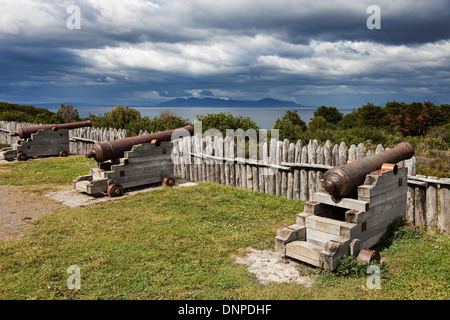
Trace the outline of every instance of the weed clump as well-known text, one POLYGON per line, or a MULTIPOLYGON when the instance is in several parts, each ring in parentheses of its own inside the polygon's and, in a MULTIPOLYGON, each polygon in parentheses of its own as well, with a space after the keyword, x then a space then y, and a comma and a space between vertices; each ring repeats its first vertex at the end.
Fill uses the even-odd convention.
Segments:
POLYGON ((348 255, 341 258, 340 264, 335 272, 336 276, 345 277, 352 277, 357 278, 362 277, 366 277, 368 273, 366 272, 369 270, 369 266, 374 265, 378 266, 383 274, 387 269, 387 264, 384 262, 374 262, 358 261, 352 256, 348 255))

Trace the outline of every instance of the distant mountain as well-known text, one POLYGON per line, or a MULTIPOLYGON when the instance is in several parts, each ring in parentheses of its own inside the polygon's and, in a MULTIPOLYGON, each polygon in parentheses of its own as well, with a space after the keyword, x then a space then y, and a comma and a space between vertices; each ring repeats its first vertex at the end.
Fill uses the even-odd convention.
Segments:
MULTIPOLYGON (((268 98, 255 101, 251 100, 243 100, 223 99, 206 97, 204 98, 196 98, 192 97, 190 98, 177 98, 151 106, 152 107, 166 108, 177 107, 197 107, 220 108, 267 108, 293 108, 293 109, 305 107, 311 107, 291 101, 285 101, 268 98)), ((63 104, 67 104, 72 105, 76 108, 112 108, 119 104, 110 104, 110 105, 90 103, 70 102, 63 102, 63 104)), ((37 103, 32 105, 37 107, 55 109, 59 108, 62 103, 59 102, 57 103, 37 103)), ((123 104, 124 106, 128 106, 132 108, 147 107, 142 105, 135 105, 123 104)))
POLYGON ((257 101, 245 100, 222 99, 214 98, 196 98, 192 97, 190 98, 178 98, 158 104, 157 107, 213 107, 211 108, 220 107, 229 107, 244 108, 248 107, 271 108, 287 108, 285 107, 294 108, 299 108, 307 106, 296 103, 292 101, 285 101, 268 98, 265 98, 257 101))

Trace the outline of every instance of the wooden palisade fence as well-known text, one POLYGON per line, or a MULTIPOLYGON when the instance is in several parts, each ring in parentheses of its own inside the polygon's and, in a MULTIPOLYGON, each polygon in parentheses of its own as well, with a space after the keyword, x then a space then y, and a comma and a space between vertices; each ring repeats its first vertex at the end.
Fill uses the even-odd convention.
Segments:
MULTIPOLYGON (((325 171, 334 166, 346 164, 348 159, 357 159, 384 151, 384 147, 379 144, 375 150, 367 150, 364 144, 352 145, 348 148, 344 142, 334 145, 328 140, 323 146, 313 139, 305 143, 300 140, 294 144, 287 140, 270 143, 265 142, 260 145, 256 156, 238 157, 234 139, 203 137, 196 135, 175 140, 173 159, 175 163, 175 175, 191 181, 207 181, 240 188, 245 188, 270 194, 282 196, 292 199, 309 200, 316 191, 325 171)), ((441 230, 450 234, 450 178, 438 178, 416 175, 416 165, 414 157, 399 164, 408 167, 408 193, 406 218, 417 226, 441 230)), ((84 155, 91 149, 93 143, 121 139, 127 137, 126 130, 84 127, 69 131, 70 153, 84 155)), ((35 125, 34 124, 0 121, 0 144, 14 144, 18 138, 10 135, 21 127, 35 125)), ((140 134, 149 133, 140 131, 140 134)))
MULTIPOLYGON (((78 129, 69 130, 69 145, 70 149, 69 152, 75 154, 83 155, 90 151, 93 144, 97 142, 101 142, 121 139, 127 137, 126 130, 120 129, 83 127, 78 129)), ((29 123, 21 123, 6 121, 0 121, 0 144, 11 144, 16 143, 19 137, 11 137, 11 134, 23 127, 35 126, 37 124, 29 123)))
MULTIPOLYGON (((178 139, 174 141, 174 150, 175 174, 180 177, 192 181, 207 181, 240 188, 245 188, 274 195, 282 196, 292 199, 309 200, 318 189, 319 180, 323 178, 324 172, 333 166, 346 164, 348 159, 359 159, 372 154, 384 151, 384 147, 379 144, 375 150, 369 150, 361 143, 357 146, 353 144, 348 148, 344 142, 334 145, 328 140, 323 146, 315 140, 310 140, 307 144, 300 140, 295 143, 291 143, 287 140, 281 141, 272 140, 272 144, 265 142, 259 145, 258 158, 238 158, 234 139, 224 138, 213 139, 209 137, 203 138, 200 135, 178 139)), ((416 174, 416 163, 414 157, 399 164, 408 168, 408 203, 405 215, 406 219, 418 226, 433 230, 438 229, 450 234, 450 179, 420 176, 416 174)))

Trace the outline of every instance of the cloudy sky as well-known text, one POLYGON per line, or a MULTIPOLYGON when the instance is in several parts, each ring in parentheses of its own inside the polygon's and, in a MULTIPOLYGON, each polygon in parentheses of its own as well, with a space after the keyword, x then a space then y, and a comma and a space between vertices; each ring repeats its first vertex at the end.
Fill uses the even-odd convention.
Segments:
POLYGON ((177 97, 214 97, 218 98, 256 100, 267 97, 293 101, 308 105, 324 105, 340 107, 357 107, 369 101, 381 105, 389 101, 431 101, 437 104, 450 102, 450 0, 329 0, 161 0, 0 0, 0 101, 36 104, 69 102, 150 106, 177 97), (367 22, 373 12, 366 12, 370 4, 380 7, 380 29, 368 29, 367 22), (67 9, 72 5, 79 6, 80 29, 70 29, 77 21, 76 13, 67 9))

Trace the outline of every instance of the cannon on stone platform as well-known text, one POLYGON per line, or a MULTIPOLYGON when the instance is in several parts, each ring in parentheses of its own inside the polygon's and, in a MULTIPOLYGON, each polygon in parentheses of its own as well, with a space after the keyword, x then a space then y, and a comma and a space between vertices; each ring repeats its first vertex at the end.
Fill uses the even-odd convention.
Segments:
POLYGON ((346 165, 335 167, 327 171, 319 186, 319 191, 314 194, 312 200, 305 203, 303 212, 297 215, 295 224, 288 226, 281 226, 277 231, 275 239, 275 250, 287 257, 293 258, 310 264, 332 270, 336 269, 344 255, 354 255, 359 260, 371 261, 380 259, 379 254, 370 248, 376 244, 385 232, 388 226, 394 219, 405 215, 406 209, 407 185, 407 168, 396 166, 398 162, 411 158, 414 154, 414 148, 408 143, 401 143, 394 148, 356 161, 349 161, 346 165))
POLYGON ((74 189, 91 195, 95 195, 105 193, 111 197, 115 197, 123 195, 125 189, 162 182, 165 186, 173 186, 176 180, 173 178, 174 166, 171 155, 173 148, 172 140, 182 136, 193 135, 194 129, 191 125, 181 128, 117 140, 99 143, 94 144, 90 152, 86 154, 86 157, 93 158, 97 161, 97 168, 90 169, 90 174, 77 177, 72 183, 74 189))
POLYGON ((0 159, 25 161, 29 158, 34 158, 50 156, 61 156, 66 157, 69 153, 69 130, 77 128, 91 126, 91 120, 86 120, 88 121, 69 123, 44 125, 25 127, 21 128, 16 132, 11 135, 14 136, 19 136, 20 139, 14 144, 11 147, 0 150, 0 159))

